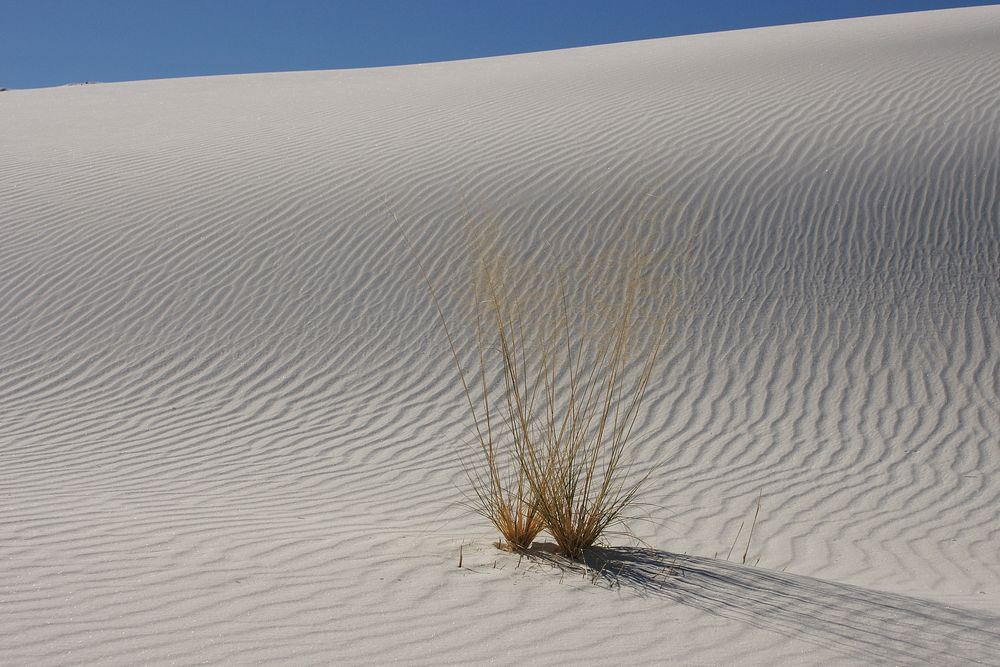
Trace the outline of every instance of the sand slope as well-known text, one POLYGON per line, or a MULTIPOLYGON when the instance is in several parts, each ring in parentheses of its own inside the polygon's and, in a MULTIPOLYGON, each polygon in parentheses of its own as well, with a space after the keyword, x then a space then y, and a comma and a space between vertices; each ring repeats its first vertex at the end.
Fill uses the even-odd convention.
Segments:
POLYGON ((465 62, 382 69, 203 78, 4 92, 0 97, 0 663, 9 664, 260 662, 564 663, 993 663, 1000 650, 1000 8, 978 8, 725 33, 465 62), (466 221, 489 218, 528 255, 548 246, 584 262, 625 233, 667 258, 680 238, 692 239, 686 309, 652 393, 636 451, 640 465, 666 458, 647 499, 666 509, 635 531, 656 550, 616 557, 620 585, 610 588, 494 551, 489 528, 454 505, 462 476, 455 445, 466 433, 453 370, 427 295, 388 207, 438 278, 460 275, 466 221), (750 519, 758 492, 764 497, 747 568, 724 559, 742 522, 750 519), (671 563, 685 576, 660 576, 671 563))

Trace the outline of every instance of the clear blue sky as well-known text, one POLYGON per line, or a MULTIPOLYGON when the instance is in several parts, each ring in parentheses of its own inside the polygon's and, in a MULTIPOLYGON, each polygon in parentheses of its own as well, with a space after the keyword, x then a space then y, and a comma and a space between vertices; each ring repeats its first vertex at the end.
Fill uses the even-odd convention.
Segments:
POLYGON ((968 0, 961 2, 910 0, 604 0, 122 0, 0 0, 0 87, 17 88, 49 86, 82 81, 113 81, 232 73, 361 67, 467 58, 817 20, 997 3, 968 0))

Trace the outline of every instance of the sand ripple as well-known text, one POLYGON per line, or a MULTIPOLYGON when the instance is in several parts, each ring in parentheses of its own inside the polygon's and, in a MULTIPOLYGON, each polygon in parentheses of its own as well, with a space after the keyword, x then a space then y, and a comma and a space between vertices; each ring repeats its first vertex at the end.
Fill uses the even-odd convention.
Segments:
MULTIPOLYGON (((172 80, 4 93, 0 113, 0 662, 18 664, 120 662, 405 662, 455 664, 477 661, 700 662, 995 662, 1000 620, 1000 13, 994 7, 698 36, 468 62, 385 69, 172 80), (660 522, 636 528, 655 547, 690 555, 690 577, 670 591, 596 586, 580 576, 494 552, 489 531, 457 506, 465 418, 443 337, 402 232, 442 286, 462 275, 469 219, 490 221, 528 258, 553 253, 592 264, 635 237, 656 257, 665 285, 685 247, 685 306, 636 444, 640 465, 666 459, 648 497, 660 522), (722 560, 760 492, 764 498, 747 569, 722 560), (925 628, 911 643, 893 623, 925 628), (463 540, 467 568, 454 567, 463 540), (857 618, 878 619, 867 633, 857 618)), ((468 304, 449 297, 447 312, 457 319, 468 304)))

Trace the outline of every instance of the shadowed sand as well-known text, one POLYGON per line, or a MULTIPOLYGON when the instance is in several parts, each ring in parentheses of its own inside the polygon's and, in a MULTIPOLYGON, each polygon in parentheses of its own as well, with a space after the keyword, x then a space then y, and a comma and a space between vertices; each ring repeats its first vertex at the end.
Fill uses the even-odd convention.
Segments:
POLYGON ((915 598, 744 565, 717 559, 677 554, 645 548, 596 548, 585 557, 587 568, 546 556, 560 567, 597 573, 595 579, 612 586, 627 587, 643 595, 656 596, 759 628, 816 644, 863 660, 882 660, 899 663, 928 664, 991 664, 1000 652, 1000 615, 977 612, 915 598))

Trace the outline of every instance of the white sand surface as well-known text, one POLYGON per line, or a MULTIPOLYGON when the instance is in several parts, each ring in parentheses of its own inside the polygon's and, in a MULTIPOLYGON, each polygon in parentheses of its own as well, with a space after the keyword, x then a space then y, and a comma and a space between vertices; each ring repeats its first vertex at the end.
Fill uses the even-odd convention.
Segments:
POLYGON ((0 664, 11 665, 251 663, 568 664, 1000 664, 1000 6, 780 27, 470 61, 366 70, 228 76, 0 92, 0 664), (633 451, 640 467, 664 460, 646 495, 657 521, 633 526, 650 550, 617 553, 617 585, 496 551, 491 527, 456 505, 464 479, 458 456, 468 425, 449 351, 402 231, 441 284, 462 273, 469 220, 491 220, 519 251, 586 261, 623 236, 637 235, 654 256, 668 257, 685 237, 691 275, 677 329, 654 381, 633 451), (741 523, 750 521, 759 493, 762 506, 745 566, 741 563, 746 529, 726 560, 741 523))

